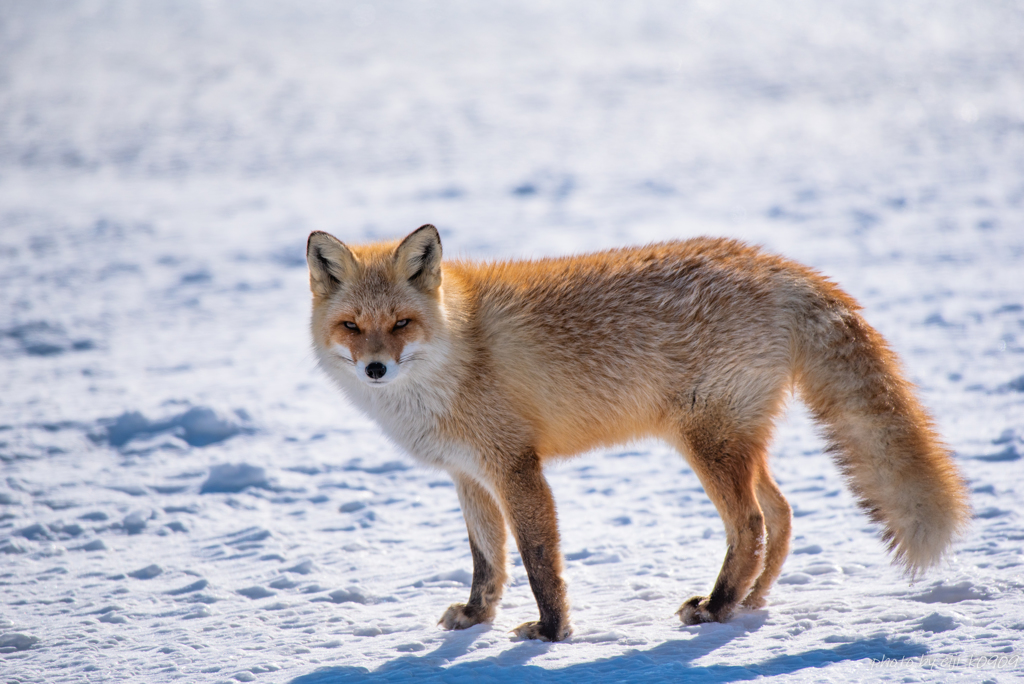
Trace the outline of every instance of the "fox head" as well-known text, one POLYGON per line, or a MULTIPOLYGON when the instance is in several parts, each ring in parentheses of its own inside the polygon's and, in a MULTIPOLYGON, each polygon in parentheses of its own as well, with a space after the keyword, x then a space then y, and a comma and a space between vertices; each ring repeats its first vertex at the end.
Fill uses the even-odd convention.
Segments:
POLYGON ((383 387, 404 376, 425 359, 426 347, 443 324, 440 290, 442 281, 440 237, 435 227, 429 224, 421 227, 400 241, 349 247, 328 233, 317 231, 310 234, 307 245, 307 258, 313 302, 312 333, 322 363, 338 375, 371 387, 383 387))

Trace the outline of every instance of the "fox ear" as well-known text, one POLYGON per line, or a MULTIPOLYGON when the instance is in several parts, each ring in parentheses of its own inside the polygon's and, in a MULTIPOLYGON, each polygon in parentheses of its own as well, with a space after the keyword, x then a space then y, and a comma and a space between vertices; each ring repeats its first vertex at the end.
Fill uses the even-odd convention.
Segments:
POLYGON ((358 267, 354 255, 341 241, 326 232, 315 231, 310 234, 307 244, 307 259, 310 275, 310 288, 314 295, 325 297, 333 293, 341 283, 354 278, 358 267))
POLYGON ((437 229, 433 225, 427 224, 422 226, 405 238, 397 248, 394 257, 396 266, 400 275, 405 277, 412 285, 424 292, 432 292, 441 285, 441 267, 442 247, 437 229))

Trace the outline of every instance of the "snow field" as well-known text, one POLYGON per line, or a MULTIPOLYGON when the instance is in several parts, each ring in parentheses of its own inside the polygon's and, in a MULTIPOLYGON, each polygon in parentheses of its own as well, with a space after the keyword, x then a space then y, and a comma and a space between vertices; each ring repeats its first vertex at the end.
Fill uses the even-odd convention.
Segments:
POLYGON ((11 682, 112 681, 624 681, 1013 681, 1021 673, 1021 456, 1024 452, 1024 66, 1018 45, 1024 17, 1012 3, 495 3, 164 3, 81 2, 0 7, 0 492, 0 673, 11 682), (659 442, 631 445, 554 465, 547 474, 557 499, 576 634, 568 644, 517 642, 506 633, 537 611, 518 563, 495 624, 449 634, 435 626, 447 604, 467 598, 471 564, 464 526, 448 476, 416 467, 328 385, 309 352, 304 238, 317 228, 351 241, 398 237, 427 221, 439 226, 446 254, 485 258, 530 257, 704 234, 740 237, 819 268, 864 303, 866 317, 897 349, 970 483, 977 518, 949 562, 912 586, 893 569, 797 404, 778 431, 773 468, 795 511, 793 550, 767 607, 724 624, 683 628, 673 614, 683 599, 710 588, 725 551, 718 514, 681 458, 659 442))

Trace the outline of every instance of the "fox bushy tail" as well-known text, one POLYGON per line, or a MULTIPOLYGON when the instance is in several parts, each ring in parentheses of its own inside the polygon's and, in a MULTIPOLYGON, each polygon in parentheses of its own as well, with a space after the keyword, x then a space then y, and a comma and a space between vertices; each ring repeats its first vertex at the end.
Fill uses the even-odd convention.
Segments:
POLYGON ((802 398, 823 430, 828 447, 863 510, 882 527, 882 536, 897 563, 913 578, 938 562, 952 541, 965 530, 971 515, 966 487, 950 453, 934 430, 932 419, 915 396, 913 385, 904 378, 898 360, 881 336, 858 315, 856 302, 829 284, 817 292, 813 304, 800 307, 802 323, 795 334, 795 380, 802 398))

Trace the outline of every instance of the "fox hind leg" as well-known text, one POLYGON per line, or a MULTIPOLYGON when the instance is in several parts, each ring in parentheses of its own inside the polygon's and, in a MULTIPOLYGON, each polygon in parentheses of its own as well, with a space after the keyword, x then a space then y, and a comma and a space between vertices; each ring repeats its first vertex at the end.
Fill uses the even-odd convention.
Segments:
MULTIPOLYGON (((745 436, 712 423, 685 431, 681 450, 690 455, 689 460, 709 497, 715 505, 724 523, 728 546, 726 556, 714 587, 708 596, 694 596, 684 602, 677 613, 685 624, 697 624, 707 622, 723 622, 729 619, 748 594, 765 567, 765 528, 766 516, 758 502, 757 491, 758 476, 766 466, 765 440, 745 436)), ((773 508, 773 521, 778 519, 773 508)))
POLYGON ((788 554, 792 524, 792 510, 766 467, 759 474, 756 489, 757 499, 764 515, 767 538, 764 568, 743 602, 745 608, 757 609, 765 606, 765 596, 781 572, 783 564, 788 554))
POLYGON ((498 505, 490 494, 477 483, 463 476, 453 476, 467 527, 473 562, 473 574, 470 597, 466 603, 451 604, 438 622, 446 629, 464 629, 479 623, 493 620, 502 595, 507 577, 505 520, 498 505))

